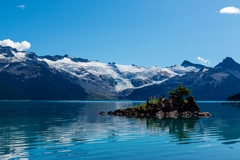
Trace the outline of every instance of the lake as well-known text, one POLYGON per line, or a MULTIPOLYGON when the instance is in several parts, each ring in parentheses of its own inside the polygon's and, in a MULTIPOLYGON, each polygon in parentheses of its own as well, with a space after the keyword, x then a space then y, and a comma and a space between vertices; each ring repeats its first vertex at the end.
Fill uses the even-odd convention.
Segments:
POLYGON ((106 112, 121 108, 127 108, 139 102, 88 102, 66 101, 0 101, 0 159, 18 159, 22 160, 33 159, 162 159, 240 159, 240 105, 217 105, 216 103, 198 102, 202 112, 208 111, 213 115, 208 118, 199 117, 187 118, 176 118, 178 119, 166 118, 161 119, 155 118, 128 118, 119 116, 99 115, 99 112, 104 111, 106 112))

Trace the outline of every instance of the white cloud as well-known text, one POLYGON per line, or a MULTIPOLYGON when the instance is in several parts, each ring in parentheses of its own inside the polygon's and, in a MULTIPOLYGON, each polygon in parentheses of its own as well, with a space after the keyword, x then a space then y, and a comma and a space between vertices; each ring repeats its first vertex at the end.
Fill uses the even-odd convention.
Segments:
POLYGON ((223 8, 219 11, 221 14, 240 14, 240 9, 238 8, 236 8, 232 6, 231 7, 227 7, 223 8))
POLYGON ((27 7, 24 5, 20 5, 16 7, 24 9, 27 7))
POLYGON ((204 65, 208 63, 209 64, 210 64, 210 60, 208 59, 206 59, 199 57, 198 56, 197 60, 201 61, 201 64, 205 64, 204 65))
POLYGON ((31 44, 30 43, 26 41, 22 41, 21 43, 17 42, 13 42, 13 41, 9 39, 4 39, 6 40, 0 41, 0 45, 3 46, 9 46, 13 48, 15 48, 20 51, 22 51, 30 48, 31 46, 31 44))

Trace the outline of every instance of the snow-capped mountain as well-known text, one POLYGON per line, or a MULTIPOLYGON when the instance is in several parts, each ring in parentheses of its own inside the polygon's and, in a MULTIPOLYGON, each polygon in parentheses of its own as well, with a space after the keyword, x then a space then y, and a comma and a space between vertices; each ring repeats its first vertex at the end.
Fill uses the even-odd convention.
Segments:
POLYGON ((154 84, 158 84, 169 78, 189 72, 196 72, 199 70, 192 66, 187 67, 181 66, 176 66, 169 68, 159 68, 154 66, 149 68, 146 68, 134 65, 121 65, 112 63, 108 63, 108 64, 95 61, 90 61, 86 59, 71 57, 67 55, 61 56, 38 56, 31 52, 20 52, 10 47, 0 47, 0 60, 10 63, 17 62, 45 62, 48 64, 49 68, 57 70, 60 72, 67 73, 71 74, 75 79, 75 82, 80 84, 84 88, 91 91, 102 92, 106 91, 112 93, 118 92, 122 91, 126 89, 132 89, 154 84))
POLYGON ((175 66, 171 68, 166 68, 162 69, 154 66, 149 68, 146 68, 134 65, 121 65, 117 64, 109 63, 108 64, 95 61, 82 62, 78 62, 72 61, 73 57, 66 56, 60 59, 54 61, 46 58, 38 58, 38 61, 43 61, 47 63, 50 67, 55 69, 64 71, 69 73, 81 79, 85 79, 86 81, 90 80, 96 80, 103 81, 108 80, 112 81, 112 85, 113 87, 112 92, 117 92, 121 91, 125 89, 140 87, 146 85, 159 84, 164 80, 174 76, 193 71, 196 72, 199 70, 194 67, 175 66))
MULTIPOLYGON (((178 75, 182 75, 188 72, 196 72, 200 70, 192 66, 185 67, 183 66, 175 66, 168 68, 159 68, 155 66, 149 68, 145 68, 140 66, 132 65, 123 65, 112 63, 103 63, 96 61, 90 61, 86 59, 71 57, 67 55, 61 56, 58 55, 54 56, 38 56, 31 52, 18 51, 10 47, 0 47, 0 61, 6 63, 5 68, 11 63, 21 62, 23 66, 25 62, 29 62, 34 63, 43 64, 53 71, 55 70, 61 73, 67 79, 73 82, 78 84, 87 90, 90 91, 101 93, 108 95, 113 95, 126 89, 134 89, 143 87, 155 84, 159 84, 174 76, 178 75)), ((1 69, 4 70, 4 68, 1 69)))
POLYGON ((166 68, 159 68, 155 66, 147 68, 135 65, 123 65, 112 63, 103 63, 96 61, 91 61, 87 59, 72 57, 68 55, 60 56, 61 55, 51 56, 37 56, 34 52, 18 51, 12 47, 0 47, 0 86, 2 86, 0 93, 0 99, 63 99, 67 100, 90 99, 130 99, 141 100, 146 99, 152 95, 166 94, 170 90, 175 87, 180 83, 192 90, 197 100, 226 100, 227 96, 235 94, 240 92, 240 65, 231 58, 229 56, 213 68, 204 66, 199 64, 194 64, 188 61, 184 61, 181 66, 174 66, 166 68))
POLYGON ((175 76, 162 83, 158 85, 145 87, 144 88, 136 89, 130 93, 127 97, 127 99, 137 100, 142 99, 147 99, 148 96, 160 94, 161 95, 166 95, 167 91, 169 91, 181 84, 189 89, 190 89, 196 100, 219 101, 225 101, 230 96, 235 94, 240 93, 240 65, 231 58, 229 56, 220 63, 214 67, 205 67, 201 69, 197 72, 189 72, 182 76, 175 76))

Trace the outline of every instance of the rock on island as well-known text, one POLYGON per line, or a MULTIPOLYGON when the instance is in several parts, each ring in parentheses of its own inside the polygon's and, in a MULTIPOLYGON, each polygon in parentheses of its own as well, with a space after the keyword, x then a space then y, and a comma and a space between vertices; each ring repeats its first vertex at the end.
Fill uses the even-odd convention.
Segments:
MULTIPOLYGON (((190 91, 185 87, 182 87, 180 84, 177 89, 173 89, 173 92, 168 92, 169 96, 169 100, 163 96, 160 98, 155 98, 157 97, 147 99, 147 102, 145 103, 140 104, 140 106, 134 106, 130 108, 122 109, 118 109, 114 111, 109 111, 108 114, 110 115, 129 116, 127 117, 140 116, 156 116, 160 118, 167 117, 177 118, 179 116, 187 118, 194 116, 197 116, 208 117, 212 115, 208 112, 201 112, 199 107, 196 102, 193 96, 188 95, 191 95, 190 91), (184 101, 184 96, 189 96, 190 97, 187 97, 184 101)), ((100 114, 104 115, 103 114, 102 111, 100 114)))

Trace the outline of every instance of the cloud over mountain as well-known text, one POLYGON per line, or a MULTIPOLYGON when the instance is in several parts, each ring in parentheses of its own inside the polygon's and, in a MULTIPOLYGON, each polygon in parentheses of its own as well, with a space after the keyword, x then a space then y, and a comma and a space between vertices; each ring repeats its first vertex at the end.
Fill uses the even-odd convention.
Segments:
POLYGON ((15 48, 20 51, 26 50, 30 48, 31 46, 31 44, 30 43, 26 41, 22 41, 21 43, 17 42, 15 42, 9 39, 4 39, 6 40, 0 41, 0 45, 3 46, 9 46, 13 48, 15 48))
POLYGON ((221 14, 240 14, 240 9, 232 6, 231 7, 227 7, 223 8, 219 11, 221 14))
POLYGON ((198 60, 202 63, 200 64, 204 64, 205 66, 206 63, 210 64, 210 60, 209 59, 205 59, 201 57, 198 57, 197 60, 198 60))

